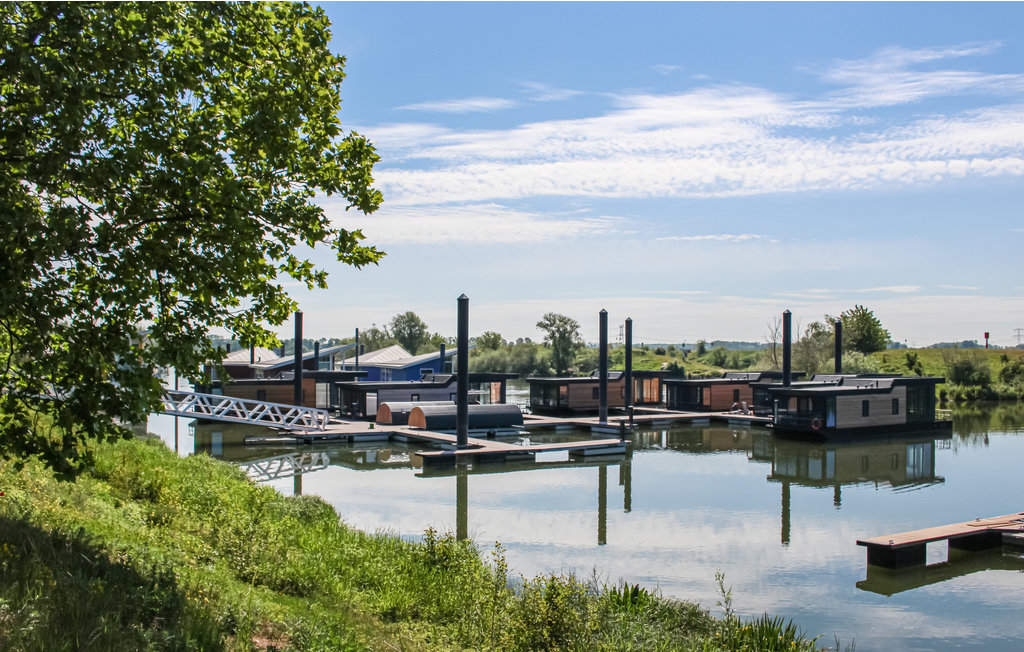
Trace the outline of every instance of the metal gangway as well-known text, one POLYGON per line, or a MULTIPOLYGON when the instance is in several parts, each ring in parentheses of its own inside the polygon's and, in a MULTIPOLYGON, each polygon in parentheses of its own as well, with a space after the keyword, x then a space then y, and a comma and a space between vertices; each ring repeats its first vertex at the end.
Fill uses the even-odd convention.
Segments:
POLYGON ((324 469, 329 466, 330 459, 327 453, 319 452, 313 453, 307 452, 305 453, 291 453, 239 464, 251 480, 258 482, 262 482, 285 477, 292 477, 310 472, 324 469))
POLYGON ((290 430, 321 431, 326 429, 330 419, 329 413, 325 410, 300 406, 241 399, 227 396, 175 390, 167 390, 162 397, 163 410, 165 414, 218 421, 257 425, 290 430))

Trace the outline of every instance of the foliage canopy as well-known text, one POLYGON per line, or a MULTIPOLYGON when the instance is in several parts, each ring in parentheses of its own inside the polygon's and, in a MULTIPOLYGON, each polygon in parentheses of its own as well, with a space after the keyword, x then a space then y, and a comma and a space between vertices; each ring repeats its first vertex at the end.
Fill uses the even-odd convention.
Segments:
POLYGON ((205 336, 213 328, 223 328, 246 344, 269 345, 276 339, 266 326, 281 324, 296 307, 277 279, 289 278, 311 288, 326 288, 326 272, 294 252, 297 246, 327 245, 341 262, 359 267, 376 261, 384 254, 361 243, 362 233, 334 226, 313 199, 318 194, 339 196, 348 206, 369 214, 378 207, 382 195, 371 187, 375 149, 362 136, 342 131, 338 116, 344 60, 328 51, 328 22, 322 10, 286 3, 20 3, 0 4, 0 206, 4 235, 0 243, 0 446, 5 454, 39 452, 56 469, 73 472, 87 438, 119 435, 118 422, 137 422, 156 406, 161 388, 152 370, 170 365, 196 381, 201 364, 218 356, 205 336), (32 415, 40 414, 59 427, 48 431, 32 415))
POLYGON ((544 341, 551 349, 551 364, 556 376, 564 376, 567 372, 577 350, 583 343, 579 330, 580 326, 577 321, 567 316, 555 313, 546 313, 535 325, 545 333, 544 341))
POLYGON ((415 356, 429 342, 430 338, 428 327, 418 315, 411 311, 408 311, 394 316, 390 323, 390 334, 401 346, 415 356))

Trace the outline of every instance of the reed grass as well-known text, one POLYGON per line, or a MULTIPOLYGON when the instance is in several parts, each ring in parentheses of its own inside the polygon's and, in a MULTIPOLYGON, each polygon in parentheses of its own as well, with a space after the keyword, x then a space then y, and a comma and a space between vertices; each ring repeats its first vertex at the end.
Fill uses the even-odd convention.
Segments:
POLYGON ((429 529, 417 544, 383 533, 366 533, 345 526, 331 506, 316 497, 283 497, 268 487, 252 484, 237 468, 203 455, 180 459, 159 441, 130 441, 97 445, 94 466, 74 482, 59 481, 38 461, 0 467, 0 650, 600 650, 813 649, 815 645, 790 624, 767 616, 746 623, 731 613, 717 619, 699 605, 673 600, 640 586, 604 586, 595 580, 555 574, 531 578, 511 577, 500 545, 482 554, 474 544, 429 529))

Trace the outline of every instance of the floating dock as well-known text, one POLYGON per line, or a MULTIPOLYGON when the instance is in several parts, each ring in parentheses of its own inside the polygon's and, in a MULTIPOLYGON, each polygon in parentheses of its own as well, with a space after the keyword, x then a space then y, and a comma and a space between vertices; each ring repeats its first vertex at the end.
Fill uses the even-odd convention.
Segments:
POLYGON ((950 550, 971 551, 982 551, 1002 546, 1003 534, 1016 535, 1024 534, 1024 512, 1012 514, 898 533, 858 540, 856 544, 867 547, 868 564, 891 569, 909 568, 926 565, 926 547, 928 543, 947 541, 950 550))
POLYGON ((283 430, 273 437, 246 437, 246 443, 252 445, 268 445, 309 444, 334 441, 393 441, 428 444, 441 450, 418 451, 415 455, 421 459, 424 466, 443 467, 454 466, 457 460, 469 463, 503 463, 509 461, 533 460, 537 453, 567 451, 570 456, 593 456, 624 455, 630 442, 622 438, 525 445, 518 445, 489 438, 469 437, 465 448, 458 448, 456 434, 430 431, 402 426, 380 426, 365 422, 333 422, 325 430, 316 432, 291 432, 283 430))

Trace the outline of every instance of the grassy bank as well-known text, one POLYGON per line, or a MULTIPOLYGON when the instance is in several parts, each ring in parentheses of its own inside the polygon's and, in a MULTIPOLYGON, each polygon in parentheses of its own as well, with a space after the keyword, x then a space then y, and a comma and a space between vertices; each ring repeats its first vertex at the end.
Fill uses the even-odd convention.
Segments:
POLYGON ((792 625, 767 617, 746 623, 735 617, 724 583, 721 617, 715 618, 697 605, 666 599, 640 587, 603 587, 568 575, 510 578, 500 548, 482 554, 472 545, 428 530, 422 543, 411 543, 392 536, 367 534, 344 526, 331 507, 316 497, 283 497, 268 487, 254 485, 235 467, 202 455, 179 459, 158 441, 127 441, 97 447, 95 467, 74 483, 61 482, 37 463, 0 468, 0 650, 237 650, 260 649, 335 650, 697 650, 720 649, 800 650, 814 647, 792 625))

